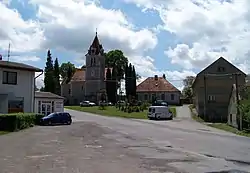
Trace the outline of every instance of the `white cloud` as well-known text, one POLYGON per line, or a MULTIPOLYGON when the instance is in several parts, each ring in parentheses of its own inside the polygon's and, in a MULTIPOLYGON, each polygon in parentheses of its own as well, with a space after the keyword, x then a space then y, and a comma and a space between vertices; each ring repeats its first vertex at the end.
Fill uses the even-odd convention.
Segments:
MULTIPOLYGON (((179 43, 181 43, 166 49, 166 54, 173 63, 180 65, 184 68, 189 69, 197 68, 200 69, 209 64, 220 56, 224 56, 229 60, 241 67, 248 65, 249 67, 250 63, 246 62, 249 56, 250 48, 248 45, 250 38, 250 0, 232 1, 226 1, 212 0, 208 1, 200 0, 182 0, 182 3, 178 0, 160 1, 162 0, 124 0, 125 2, 134 3, 140 7, 158 11, 160 17, 164 24, 160 29, 164 28, 166 30, 176 35, 179 43), (245 61, 245 65, 241 63, 245 61)), ((250 72, 249 69, 244 68, 245 72, 250 72)))
POLYGON ((43 33, 37 22, 32 20, 24 21, 18 12, 18 11, 10 9, 4 3, 0 2, 0 12, 1 10, 0 21, 1 25, 0 30, 0 49, 7 50, 8 48, 9 43, 11 43, 11 50, 13 51, 24 52, 36 50, 40 48, 40 45, 44 38, 43 37, 43 33))
POLYGON ((10 59, 11 61, 15 60, 13 61, 26 62, 28 61, 33 62, 40 61, 40 57, 34 56, 11 56, 10 59))
POLYGON ((36 72, 35 75, 37 77, 36 80, 36 87, 40 89, 40 88, 44 86, 44 73, 38 72, 36 72))

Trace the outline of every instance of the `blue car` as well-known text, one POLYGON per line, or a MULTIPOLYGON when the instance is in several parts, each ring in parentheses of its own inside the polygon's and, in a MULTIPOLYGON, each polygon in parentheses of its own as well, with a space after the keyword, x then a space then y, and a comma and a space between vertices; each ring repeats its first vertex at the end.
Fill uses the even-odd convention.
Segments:
POLYGON ((61 124, 65 124, 70 125, 72 122, 71 115, 69 113, 65 112, 55 112, 57 113, 52 113, 47 116, 43 117, 41 120, 41 125, 48 125, 61 124))

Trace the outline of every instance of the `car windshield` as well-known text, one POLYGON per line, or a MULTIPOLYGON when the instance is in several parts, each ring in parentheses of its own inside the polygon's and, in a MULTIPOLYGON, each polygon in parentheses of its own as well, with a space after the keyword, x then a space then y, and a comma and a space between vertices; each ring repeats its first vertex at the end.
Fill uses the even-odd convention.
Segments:
POLYGON ((47 116, 48 118, 53 117, 57 114, 54 113, 52 113, 47 116))

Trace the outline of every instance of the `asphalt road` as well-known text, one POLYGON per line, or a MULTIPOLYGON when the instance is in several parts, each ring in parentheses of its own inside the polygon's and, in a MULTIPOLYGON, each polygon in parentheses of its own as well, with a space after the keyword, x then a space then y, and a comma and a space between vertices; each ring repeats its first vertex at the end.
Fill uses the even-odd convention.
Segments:
MULTIPOLYGON (((139 120, 115 118, 101 116, 80 112, 70 110, 66 110, 74 116, 74 121, 95 122, 100 126, 109 129, 116 133, 104 135, 110 139, 115 140, 124 145, 135 153, 143 156, 144 159, 149 159, 154 160, 154 162, 159 169, 169 166, 176 168, 176 170, 186 172, 197 173, 227 170, 231 170, 250 171, 250 138, 239 136, 209 127, 193 121, 186 115, 178 115, 179 118, 172 121, 161 121, 139 120)), ((184 114, 188 113, 185 107, 181 110, 176 111, 184 114)))
POLYGON ((67 110, 73 117, 73 124, 69 126, 34 127, 23 131, 0 136, 0 173, 102 173, 159 173, 164 172, 183 173, 187 172, 192 173, 201 173, 225 170, 239 170, 246 171, 250 170, 250 139, 238 136, 208 127, 192 121, 187 115, 180 115, 186 113, 187 109, 184 106, 176 111, 180 114, 177 119, 170 121, 156 121, 125 119, 100 116, 82 112, 67 110))

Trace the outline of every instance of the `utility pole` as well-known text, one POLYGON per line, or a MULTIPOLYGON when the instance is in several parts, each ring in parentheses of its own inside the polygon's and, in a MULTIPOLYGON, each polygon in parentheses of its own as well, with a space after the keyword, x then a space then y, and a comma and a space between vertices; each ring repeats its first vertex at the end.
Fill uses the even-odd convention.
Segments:
POLYGON ((239 116, 239 120, 238 129, 241 130, 242 130, 242 115, 239 110, 239 97, 238 82, 238 74, 236 73, 234 74, 235 78, 236 92, 237 109, 237 116, 239 116))
POLYGON ((7 54, 8 60, 9 62, 10 54, 10 44, 9 42, 8 52, 8 56, 7 54))
POLYGON ((207 85, 206 87, 207 80, 206 82, 207 78, 206 80, 206 73, 204 76, 204 120, 206 120, 206 112, 207 98, 207 85))

